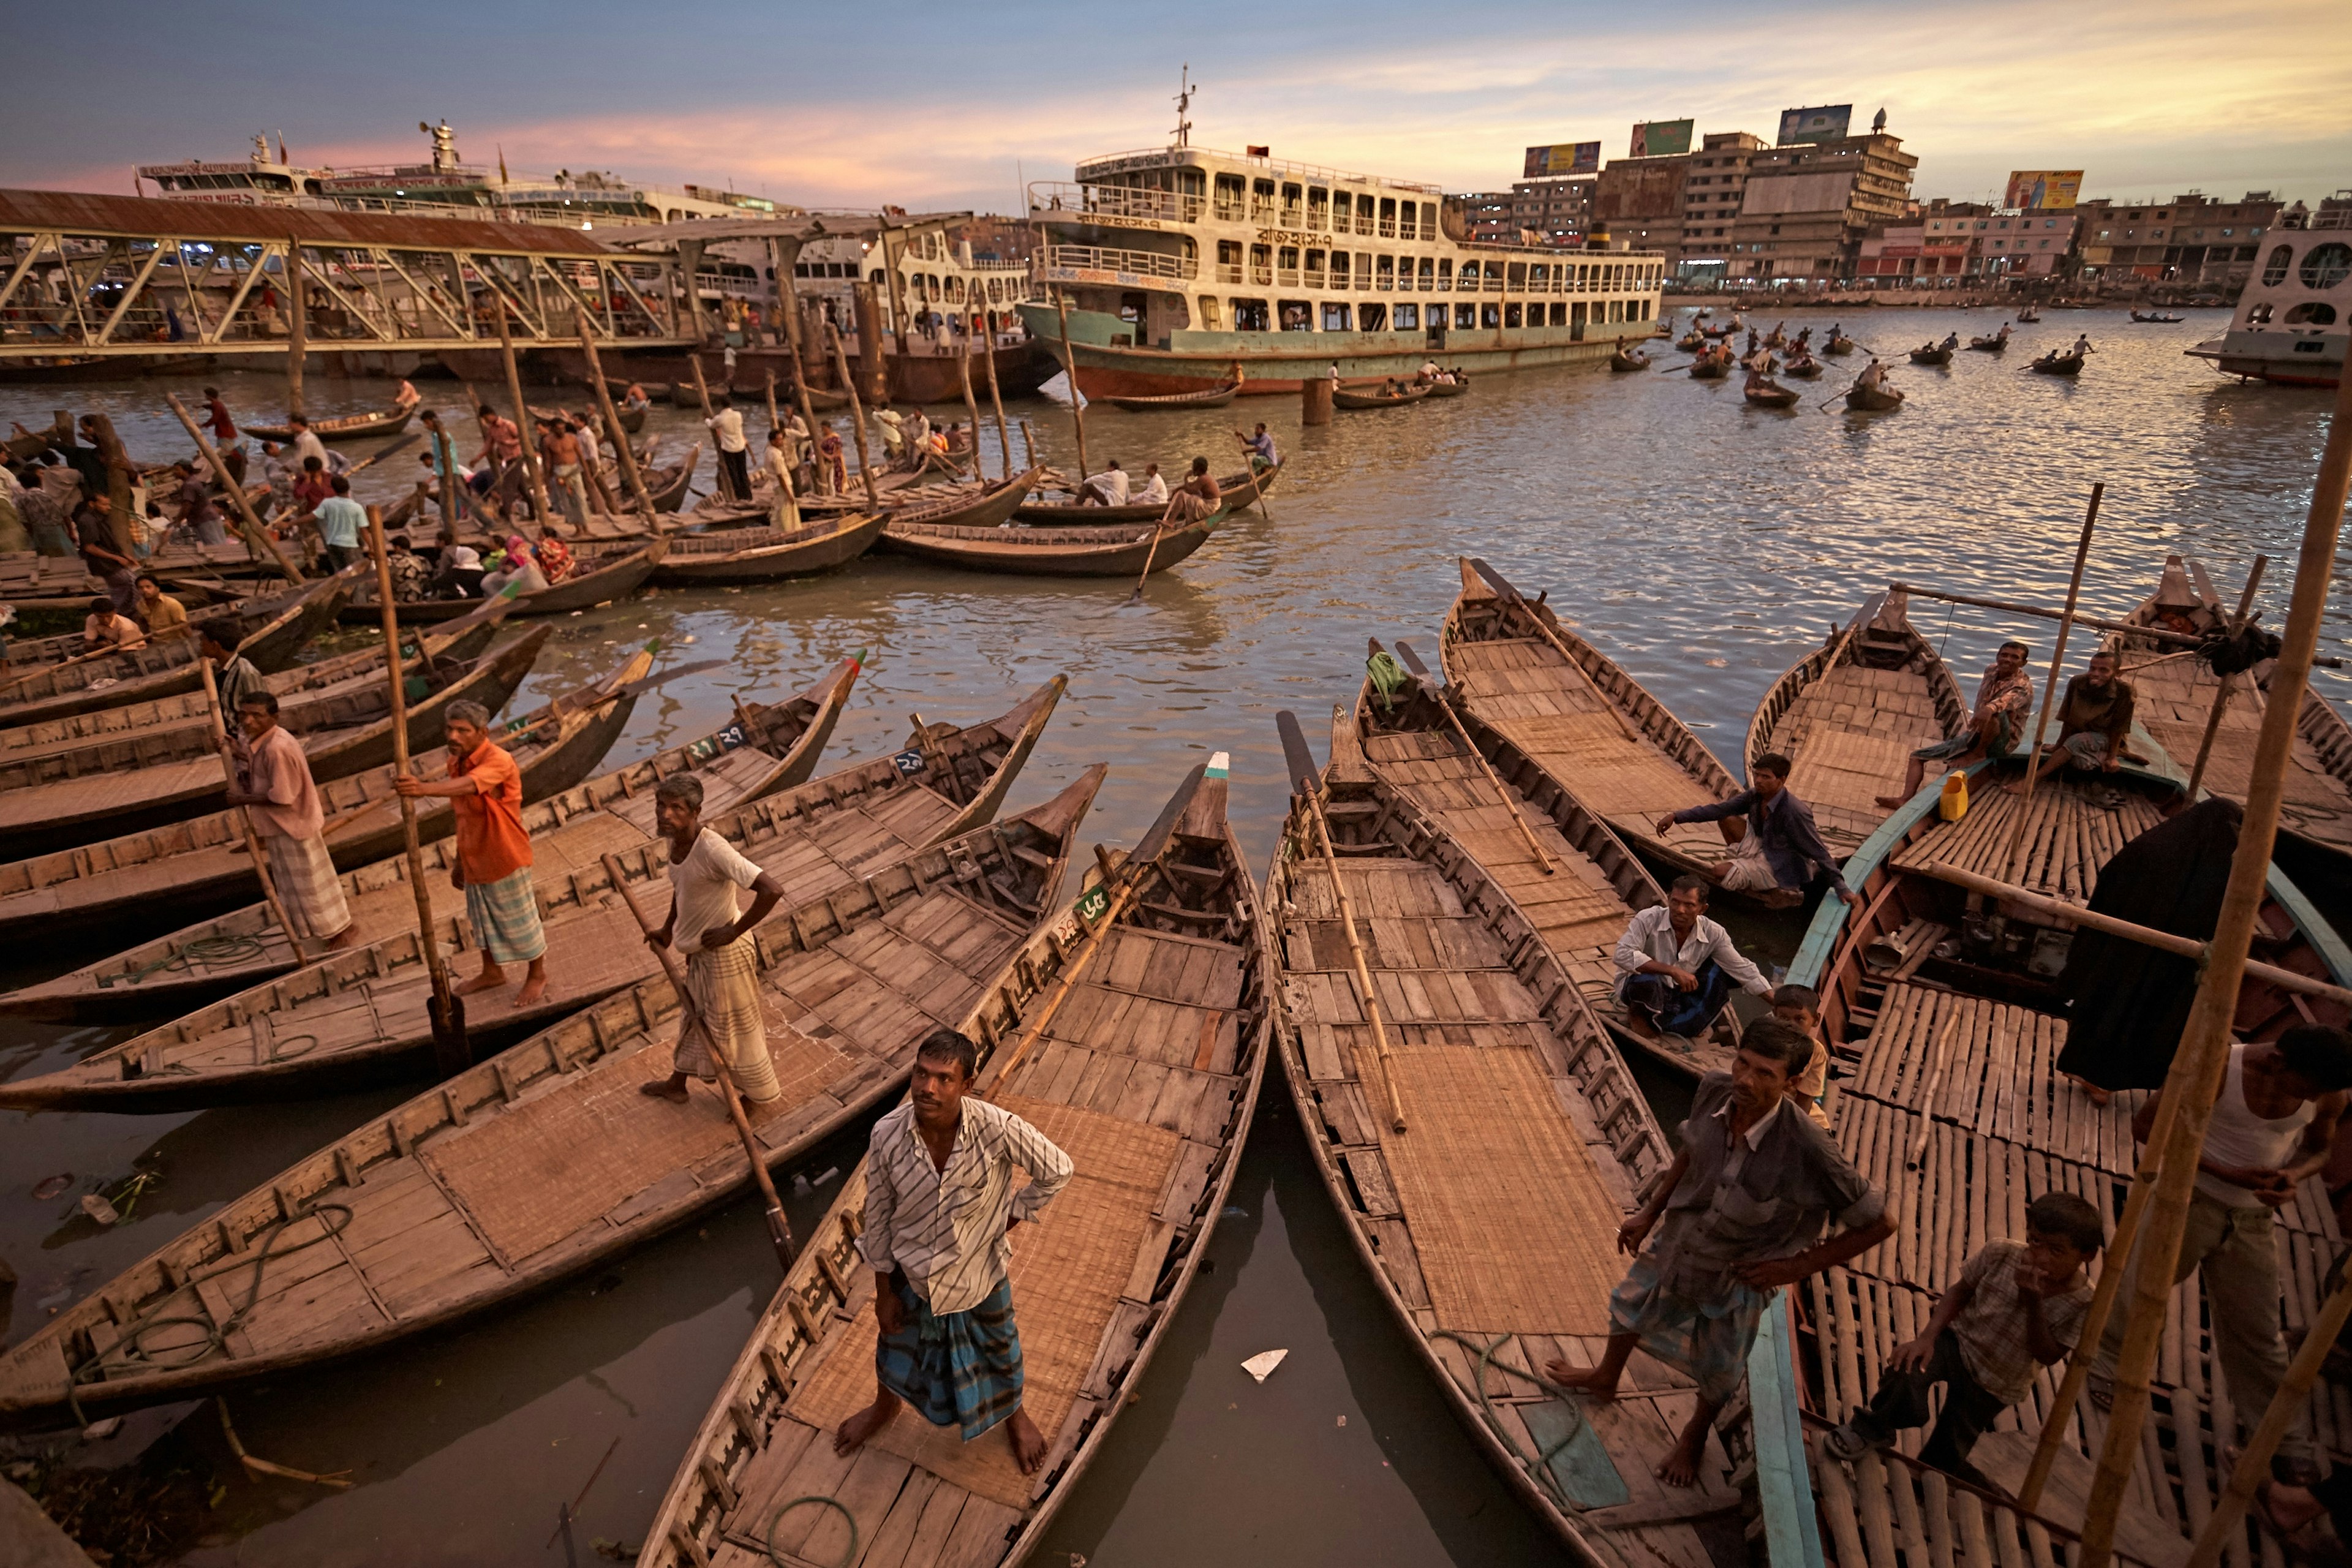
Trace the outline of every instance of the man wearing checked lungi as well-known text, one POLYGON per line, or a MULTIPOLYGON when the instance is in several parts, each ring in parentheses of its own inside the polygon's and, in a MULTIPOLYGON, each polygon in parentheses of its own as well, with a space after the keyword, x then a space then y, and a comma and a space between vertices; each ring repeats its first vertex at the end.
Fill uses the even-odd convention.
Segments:
POLYGON ((406 774, 394 781, 401 795, 452 798, 456 816, 456 849, 451 868, 452 885, 465 890, 469 924, 483 955, 480 973, 457 987, 459 994, 471 994, 506 985, 505 963, 522 963, 529 966, 515 1007, 534 1005, 545 994, 547 943, 532 884, 530 842, 520 818, 522 791, 519 768, 510 754, 489 739, 488 709, 477 701, 459 700, 446 706, 446 730, 449 758, 446 783, 428 783, 406 774))
POLYGON ((1609 1301, 1611 1332, 1602 1362, 1587 1369, 1553 1358, 1542 1370, 1552 1382, 1601 1402, 1613 1398, 1620 1375, 1636 1345, 1696 1381, 1696 1411, 1655 1473, 1671 1487, 1696 1485, 1706 1434, 1717 1415, 1740 1388, 1750 1345, 1769 1293, 1863 1253, 1894 1233, 1883 1194, 1853 1166, 1828 1132, 1787 1101, 1787 1086, 1820 1047, 1799 1030, 1771 1017, 1748 1025, 1729 1073, 1713 1072, 1701 1079, 1681 1133, 1681 1150, 1647 1203, 1620 1228, 1617 1246, 1635 1259, 1609 1301), (1819 1239, 1832 1218, 1844 1228, 1828 1240, 1819 1239))
POLYGON ((241 754, 225 740, 221 743, 236 763, 238 779, 224 796, 230 807, 246 809, 262 846, 272 885, 296 930, 287 932, 290 942, 309 935, 331 951, 351 947, 358 933, 323 835, 324 808, 301 743, 278 723, 278 700, 265 687, 255 687, 236 698, 235 716, 245 744, 241 754))
POLYGON ((656 788, 656 821, 669 851, 673 896, 670 918, 646 940, 657 950, 674 943, 686 958, 688 988, 702 1027, 681 1030, 669 1079, 640 1086, 643 1094, 683 1103, 688 1099, 688 1076, 716 1083, 721 1060, 740 1094, 756 1103, 776 1100, 782 1091, 767 1049, 754 944, 748 934, 772 913, 782 892, 773 878, 698 819, 705 791, 698 778, 682 773, 662 779, 656 788), (738 910, 738 888, 751 889, 753 901, 748 913, 738 910))
POLYGON ((1023 1358, 1007 1271, 1013 1226, 1036 1216, 1074 1174, 1070 1158, 1026 1121, 969 1093, 976 1069, 977 1047, 958 1031, 940 1027, 922 1042, 912 1068, 909 1098, 877 1122, 869 1140, 864 1226, 856 1246, 877 1277, 877 1399, 837 1428, 835 1450, 846 1455, 884 1429, 905 1402, 935 1426, 958 1427, 967 1444, 1002 1423, 1021 1471, 1034 1474, 1045 1457, 1046 1438, 1023 1407, 1023 1358), (1015 1194, 1014 1170, 1026 1171, 1031 1182, 1015 1194))

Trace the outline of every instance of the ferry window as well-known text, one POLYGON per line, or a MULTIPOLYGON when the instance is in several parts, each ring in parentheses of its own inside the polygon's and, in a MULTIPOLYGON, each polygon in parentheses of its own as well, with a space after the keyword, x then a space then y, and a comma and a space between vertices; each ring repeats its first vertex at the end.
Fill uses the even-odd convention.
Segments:
POLYGON ((1277 303, 1282 331, 1312 331, 1312 308, 1309 302, 1303 300, 1282 300, 1277 303))
POLYGON ((1222 331, 1222 313, 1219 300, 1211 296, 1200 296, 1197 300, 1204 331, 1222 331))
POLYGON ((1439 233, 1436 204, 1423 203, 1421 206, 1421 231, 1425 237, 1435 238, 1439 233))
POLYGON ((1336 250, 1330 253, 1330 288, 1345 290, 1349 286, 1350 253, 1343 250, 1336 250))
POLYGON ((1244 183, 1241 175, 1219 174, 1215 176, 1214 199, 1214 216, 1219 220, 1238 221, 1244 216, 1244 183))
POLYGON ((1310 248, 1305 252, 1305 270, 1318 283, 1325 269, 1327 253, 1323 249, 1310 248))
POLYGON ((1395 258, 1390 255, 1381 255, 1376 259, 1376 288, 1382 290, 1392 290, 1394 287, 1395 258))
POLYGON ((1356 214, 1355 232, 1360 235, 1372 235, 1374 230, 1375 199, 1368 195, 1355 197, 1356 214))
POLYGON ((1318 186, 1308 186, 1307 193, 1307 227, 1320 231, 1328 229, 1329 195, 1328 189, 1318 186))
POLYGON ((1406 239, 1417 238, 1416 217, 1416 204, 1408 201, 1402 204, 1400 212, 1400 224, 1399 237, 1406 239))
POLYGON ((1419 279, 1418 287, 1420 291, 1432 291, 1433 287, 1433 258, 1423 257, 1419 259, 1418 268, 1419 279))
POLYGON ((1360 330, 1366 332, 1387 331, 1384 305, 1375 302, 1364 302, 1359 308, 1360 330))
MULTIPOLYGON (((2292 247, 2287 245, 2280 245, 2273 249, 2266 262, 2263 279, 2263 286, 2275 286, 2283 282, 2287 276, 2292 256, 2292 247)), ((2106 237, 2105 231, 2100 235, 2103 239, 2106 237)))
POLYGON ((1418 306, 1413 303, 1400 302, 1393 307, 1393 330, 1401 331, 1420 331, 1418 306))
POLYGON ((1370 253, 1356 253, 1356 264, 1357 286, 1360 290, 1370 290, 1375 287, 1374 258, 1370 253))
POLYGON ((1266 300, 1237 298, 1232 301, 1234 313, 1234 330, 1242 331, 1264 331, 1269 330, 1269 313, 1266 300))
POLYGON ((1384 237, 1396 237, 1396 203, 1393 198, 1381 198, 1379 202, 1379 234, 1384 237))
POLYGON ((796 262, 793 270, 795 277, 805 278, 812 276, 811 268, 812 264, 805 262, 796 262))
POLYGON ((1449 258, 1438 258, 1436 265, 1436 291, 1451 291, 1453 285, 1453 261, 1449 258))
POLYGON ((1512 262, 1508 264, 1507 269, 1507 288, 1513 292, 1526 292, 1528 279, 1528 268, 1526 263, 1512 262))
POLYGON ((1286 272, 1295 273, 1298 270, 1300 263, 1300 253, 1298 248, 1294 247, 1282 247, 1277 249, 1276 263, 1277 268, 1286 272))
POLYGON ((2297 325, 2327 326, 2336 322, 2337 313, 2332 305, 2315 301, 2308 301, 2295 305, 2287 311, 2283 319, 2284 324, 2297 325))
POLYGON ((2272 304, 2265 302, 2254 306, 2249 310, 2244 322, 2249 326, 2265 324, 2272 320, 2273 309, 2272 304))
POLYGON ((1281 200, 1283 216, 1287 225, 1295 226, 1298 221, 1302 206, 1302 186, 1293 183, 1285 183, 1281 187, 1281 200))
POLYGON ((1476 306, 1466 301, 1455 304, 1454 326, 1458 330, 1473 330, 1476 323, 1476 306))
POLYGON ((1481 310, 1480 326, 1490 329, 1499 326, 1501 317, 1500 307, 1494 303, 1485 303, 1481 310))
POLYGON ((1564 301, 1554 301, 1549 306, 1549 324, 1553 326, 1562 326, 1567 324, 1568 304, 1564 301))
POLYGON ((1520 328, 1523 324, 1521 305, 1515 302, 1504 306, 1504 325, 1508 328, 1520 328))
MULTIPOLYGON (((2299 277, 2306 287, 2315 289, 2332 289, 2352 274, 2352 246, 2338 242, 2317 246, 2305 254, 2299 269, 2299 277)), ((2334 320, 2334 312, 2329 310, 2328 320, 2334 320)))
POLYGON ((1253 222, 1264 218, 1270 219, 1275 214, 1275 182, 1267 179, 1259 179, 1253 182, 1250 204, 1250 216, 1253 222))
POLYGON ((1322 330, 1326 331, 1346 332, 1352 330, 1350 324, 1350 306, 1344 302, 1325 302, 1322 306, 1322 330))
POLYGON ((1252 275, 1252 281, 1263 284, 1271 281, 1271 247, 1254 244, 1250 248, 1250 264, 1252 275))

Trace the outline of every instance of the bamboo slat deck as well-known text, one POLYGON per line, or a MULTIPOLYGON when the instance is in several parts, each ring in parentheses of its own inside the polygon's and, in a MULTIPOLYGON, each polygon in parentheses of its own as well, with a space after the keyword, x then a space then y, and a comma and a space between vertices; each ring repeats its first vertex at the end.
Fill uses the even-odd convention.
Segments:
MULTIPOLYGON (((1834 1424, 1866 1405, 1895 1345, 1916 1335, 1969 1258, 1990 1241, 2022 1237, 2026 1205, 2047 1192, 2070 1192, 2095 1205, 2114 1224, 2138 1157, 2128 1121, 2145 1097, 2126 1092, 2102 1108, 2054 1068, 2066 1029, 2053 988, 2021 965, 1947 942, 1967 912, 1963 893, 1920 872, 1939 864, 1963 864, 1995 876, 2016 800, 1988 785, 1981 763, 1971 780, 1974 805, 1959 825, 1937 822, 1931 794, 1906 805, 1847 865, 1863 900, 1855 909, 1823 906, 1789 977, 1821 990, 1832 1050, 1833 1134, 1861 1171, 1885 1192, 1897 1230, 1886 1242, 1801 1286, 1805 1357, 1820 1396, 1807 1420, 1834 1424)), ((1958 1561, 2017 1568, 2070 1561, 2093 1459, 2105 1437, 2105 1415, 2084 1401, 2036 1518, 1916 1463, 1924 1431, 1905 1434, 1895 1453, 1846 1467, 1811 1443, 1806 1455, 1836 1568, 1938 1568, 1958 1561)), ((2154 1568, 2178 1568, 2217 1498, 2240 1418, 2218 1370, 2195 1277, 2177 1288, 2154 1376, 2155 1407, 2116 1548, 2119 1557, 2154 1568)), ((2063 775, 2037 789, 2029 861, 2014 879, 2062 899, 2087 900, 2105 859, 2155 821, 2156 782, 2126 773, 2089 784, 2063 775), (2084 796, 2112 783, 2126 795, 2121 811, 2100 811, 2084 796)), ((2278 1215, 2285 1325, 2293 1334, 2315 1312, 2323 1273, 2344 1244, 2326 1190, 2315 1178, 2278 1215)), ((2341 945, 2275 870, 2262 917, 2266 952, 2304 971, 2334 973, 2347 963, 2341 945)), ((2024 1405, 2005 1414, 1973 1458, 1997 1482, 2018 1485, 2064 1367, 2043 1373, 2024 1405)), ((2343 1007, 2291 996, 2251 978, 2237 1019, 2242 1038, 2268 1038, 2308 1016, 2342 1025, 2343 1007)), ((2339 1456, 2352 1453, 2352 1390, 2323 1381, 2310 1401, 2314 1436, 2339 1456)), ((2284 1568, 2276 1546, 2250 1531, 2229 1547, 2231 1568, 2284 1568)), ((2011 925, 2037 918, 2008 910, 2011 925)))
MULTIPOLYGON (((635 1084, 667 1068, 680 1017, 669 982, 653 978, 542 1032, 367 1123, 234 1202, 85 1298, 0 1358, 0 1427, 64 1421, 70 1391, 83 1417, 207 1393, 373 1347, 467 1316, 561 1279, 723 1202, 750 1184, 748 1162, 716 1095, 698 1089, 681 1106, 636 1095, 635 1084), (608 1137, 625 1160, 583 1153, 608 1137)), ((781 912, 755 934, 771 1032, 797 1095, 761 1110, 757 1134, 771 1165, 794 1160, 896 1090, 919 1038, 936 1023, 961 1020, 1021 948, 1065 868, 1070 845, 1104 772, 1098 765, 1051 801, 1008 821, 933 847, 813 903, 781 912)))
POLYGON ((1738 1498, 1710 1449, 1697 1489, 1666 1489, 1653 1473, 1696 1405, 1688 1380, 1637 1353, 1617 1402, 1603 1405, 1556 1396, 1525 1376, 1556 1355, 1584 1364, 1599 1359, 1607 1337, 1606 1297, 1623 1271, 1613 1240, 1623 1214, 1668 1161, 1665 1140, 1602 1029, 1523 910, 1438 824, 1349 756, 1351 725, 1340 711, 1324 785, 1339 859, 1325 861, 1296 802, 1267 882, 1267 911, 1288 1005, 1276 1025, 1284 1067, 1324 1181, 1368 1271, 1480 1448, 1557 1532, 1593 1561, 1707 1568, 1711 1533, 1735 1530, 1738 1498), (1394 1054, 1381 1063, 1339 914, 1335 875, 1347 888, 1394 1054), (1405 1121, 1400 1131, 1390 1114, 1391 1082, 1405 1121))
MULTIPOLYGON (((2352 730, 2317 692, 2305 695, 2284 784, 2280 830, 2300 835, 2338 857, 2352 856, 2352 730)), ((2126 678, 2135 688, 2138 721, 2186 772, 2199 752, 2221 681, 2199 658, 2181 656, 2181 649, 2125 636, 2109 639, 2122 647, 2126 678)), ((2240 676, 2214 741, 2202 787, 2242 804, 2266 700, 2256 681, 2266 682, 2271 667, 2264 663, 2249 677, 2240 676)), ((2168 554, 2157 591, 2129 617, 2137 624, 2198 633, 2220 629, 2236 606, 2222 602, 2199 563, 2168 554)))
POLYGON ((980 996, 961 1026, 986 1046, 982 1080, 992 1099, 1032 1121, 1072 1155, 1076 1173, 1035 1229, 1018 1232, 1011 1274, 1023 1340, 1025 1407, 1049 1443, 1035 1477, 1021 1476, 999 1431, 969 1444, 906 1411, 856 1453, 835 1456, 830 1430, 874 1396, 873 1272, 853 1248, 862 1220, 866 1167, 862 1162, 740 1353, 648 1530, 640 1568, 764 1564, 769 1533, 796 1561, 926 1567, 1021 1563, 1101 1447, 1192 1279, 1229 1189, 1266 1061, 1272 997, 1255 891, 1225 819, 1224 780, 1212 776, 1183 804, 1164 846, 1140 868, 1139 895, 1090 929, 1073 906, 1034 939, 980 996), (856 1552, 838 1513, 805 1506, 776 1520, 788 1499, 831 1497, 856 1521, 856 1552), (1034 1024, 1057 991, 1062 1001, 1040 1033, 1034 1024), (1087 930, 1102 932, 1100 949, 1085 960, 1087 930))
POLYGON ((1822 840, 1842 858, 1852 853, 1886 816, 1876 797, 1900 793, 1911 752, 1958 732, 1968 721, 1967 702, 1945 662, 1908 622, 1906 595, 1888 594, 1873 608, 1866 605, 1855 626, 1832 631, 1824 645, 1787 671, 1769 690, 1749 724, 1747 757, 1777 752, 1792 759, 1790 788, 1811 807, 1822 840))
POLYGON ((1463 562, 1462 588, 1445 624, 1442 642, 1445 679, 1463 691, 1466 710, 1477 714, 1557 778, 1571 782, 1575 796, 1630 846, 1681 869, 1698 870, 1727 857, 1719 829, 1713 824, 1679 824, 1662 838, 1654 831, 1657 820, 1669 812, 1711 804, 1737 793, 1739 785, 1696 737, 1622 669, 1543 607, 1534 611, 1576 657, 1573 666, 1527 621, 1527 613, 1507 605, 1463 562))

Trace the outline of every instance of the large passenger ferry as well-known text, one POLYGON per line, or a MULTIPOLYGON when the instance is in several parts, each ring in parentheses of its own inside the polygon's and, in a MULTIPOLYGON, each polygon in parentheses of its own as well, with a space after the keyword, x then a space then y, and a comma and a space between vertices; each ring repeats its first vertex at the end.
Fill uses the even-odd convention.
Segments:
POLYGON ((2315 213, 2285 213, 2266 238, 2262 259, 2223 334, 2185 352, 2211 361, 2223 373, 2289 385, 2336 387, 2341 377, 2352 332, 2352 191, 2324 200, 2315 213))
POLYGON ((1034 336, 1060 354, 1066 303, 1070 356, 1079 388, 1091 397, 1196 392, 1241 377, 1244 393, 1296 391, 1303 379, 1410 374, 1428 360, 1475 371, 1605 358, 1618 338, 1647 338, 1656 330, 1664 257, 1614 247, 1599 235, 1578 251, 1470 242, 1463 205, 1433 185, 1275 160, 1264 147, 1239 153, 1192 147, 1181 118, 1171 147, 1099 156, 1077 164, 1074 182, 1032 184, 1029 218, 1039 233, 1034 274, 1044 296, 1020 307, 1034 336))

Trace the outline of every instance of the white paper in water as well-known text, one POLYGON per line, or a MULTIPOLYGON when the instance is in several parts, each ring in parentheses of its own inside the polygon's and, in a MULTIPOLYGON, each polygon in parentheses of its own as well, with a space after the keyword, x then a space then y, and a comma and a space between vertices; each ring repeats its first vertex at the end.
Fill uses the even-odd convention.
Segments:
POLYGON ((1258 1353, 1244 1361, 1241 1364, 1260 1384, 1282 1363, 1288 1353, 1287 1349, 1276 1349, 1258 1353))

